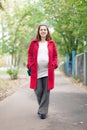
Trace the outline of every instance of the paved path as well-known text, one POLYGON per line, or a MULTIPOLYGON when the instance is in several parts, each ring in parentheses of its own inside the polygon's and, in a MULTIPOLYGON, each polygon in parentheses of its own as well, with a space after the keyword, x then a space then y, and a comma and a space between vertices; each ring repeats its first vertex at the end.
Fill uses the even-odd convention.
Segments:
POLYGON ((34 92, 30 89, 29 89, 27 84, 18 89, 16 92, 2 101, 0 103, 0 130, 87 130, 87 94, 86 90, 83 89, 75 86, 69 81, 69 79, 64 76, 59 72, 57 70, 56 74, 55 85, 55 89, 51 91, 50 100, 49 111, 48 118, 44 120, 39 119, 37 112, 38 106, 34 92))

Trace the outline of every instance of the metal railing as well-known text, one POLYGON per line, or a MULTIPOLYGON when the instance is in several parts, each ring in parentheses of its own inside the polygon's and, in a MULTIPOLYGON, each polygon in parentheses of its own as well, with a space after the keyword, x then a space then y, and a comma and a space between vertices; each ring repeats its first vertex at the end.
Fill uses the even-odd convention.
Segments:
POLYGON ((75 60, 74 71, 74 75, 81 78, 81 79, 84 83, 84 85, 87 85, 87 51, 86 51, 83 53, 79 54, 75 56, 75 60))

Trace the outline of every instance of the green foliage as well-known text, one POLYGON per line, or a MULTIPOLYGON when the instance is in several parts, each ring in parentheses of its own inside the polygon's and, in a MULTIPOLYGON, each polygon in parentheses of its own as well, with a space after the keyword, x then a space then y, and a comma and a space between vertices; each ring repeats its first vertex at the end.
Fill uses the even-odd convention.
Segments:
POLYGON ((0 68, 2 65, 2 56, 0 54, 0 68))
POLYGON ((18 78, 18 74, 19 70, 17 69, 11 69, 13 68, 9 69, 8 68, 7 73, 10 75, 11 79, 17 79, 18 78))
POLYGON ((30 42, 34 37, 35 39, 36 33, 36 29, 38 24, 42 21, 43 17, 43 15, 41 9, 39 9, 40 5, 38 5, 35 3, 31 5, 29 2, 29 1, 24 2, 24 5, 22 2, 22 6, 20 9, 20 6, 15 0, 14 5, 14 9, 13 7, 12 11, 13 9, 12 14, 11 14, 8 8, 8 6, 6 6, 7 2, 3 2, 3 7, 4 5, 5 11, 3 12, 1 12, 0 16, 1 20, 0 23, 2 30, 2 37, 0 39, 0 43, 1 41, 0 47, 2 51, 2 54, 7 53, 9 53, 12 57, 12 66, 19 65, 21 61, 26 60, 28 47, 30 42), (16 65, 15 61, 16 62, 18 63, 16 65), (15 62, 13 62, 14 60, 15 62))
POLYGON ((0 0, 0 10, 4 10, 3 6, 0 0))
POLYGON ((87 48, 87 1, 80 0, 74 1, 76 0, 47 0, 49 1, 43 0, 45 10, 45 14, 46 14, 48 20, 52 22, 51 23, 54 27, 54 28, 57 33, 55 39, 58 45, 59 51, 61 54, 62 55, 66 55, 64 54, 69 53, 70 56, 73 49, 74 51, 75 49, 76 53, 80 53, 84 51, 84 48, 87 48), (85 45, 84 43, 85 40, 85 45))
POLYGON ((79 83, 83 81, 83 77, 79 76, 73 76, 73 80, 77 83, 79 83))
POLYGON ((23 3, 20 4, 22 4, 21 8, 18 1, 15 1, 12 9, 12 13, 9 11, 8 2, 7 0, 3 1, 3 5, 1 1, 0 4, 0 20, 1 18, 0 24, 2 32, 0 39, 0 54, 9 53, 12 57, 12 61, 16 61, 15 62, 11 64, 15 66, 20 64, 20 62, 25 62, 26 60, 27 55, 27 51, 30 41, 34 38, 35 38, 37 30, 36 29, 39 24, 44 22, 48 24, 49 26, 54 28, 53 38, 56 42, 58 46, 58 50, 61 55, 65 56, 66 53, 69 53, 70 56, 73 49, 74 50, 78 53, 83 52, 85 48, 86 51, 87 49, 87 0, 38 0, 38 2, 32 1, 32 5, 30 0, 27 1, 23 3), (4 11, 3 9, 4 6, 4 11))

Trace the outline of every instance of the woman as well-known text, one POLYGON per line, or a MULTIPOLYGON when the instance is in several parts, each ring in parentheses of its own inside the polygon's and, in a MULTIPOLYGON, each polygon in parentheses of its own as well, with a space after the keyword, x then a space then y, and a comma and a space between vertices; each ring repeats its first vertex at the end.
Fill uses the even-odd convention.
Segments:
POLYGON ((31 42, 28 51, 28 59, 27 68, 31 70, 30 83, 30 88, 34 89, 37 99, 39 105, 38 114, 41 119, 45 119, 47 116, 49 104, 49 100, 50 90, 54 88, 54 68, 55 70, 58 66, 57 52, 55 43, 54 42, 51 37, 48 27, 45 25, 40 25, 38 28, 38 33, 37 31, 36 39, 32 41, 31 42))

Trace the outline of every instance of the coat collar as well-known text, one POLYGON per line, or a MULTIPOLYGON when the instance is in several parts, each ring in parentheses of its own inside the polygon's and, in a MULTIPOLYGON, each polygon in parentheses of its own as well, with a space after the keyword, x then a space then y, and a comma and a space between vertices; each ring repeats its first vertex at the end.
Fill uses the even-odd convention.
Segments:
MULTIPOLYGON (((34 39, 33 41, 32 39, 32 42, 37 44, 38 46, 39 42, 38 39, 34 39)), ((54 43, 54 41, 52 40, 48 40, 48 45, 52 43, 54 43)))

